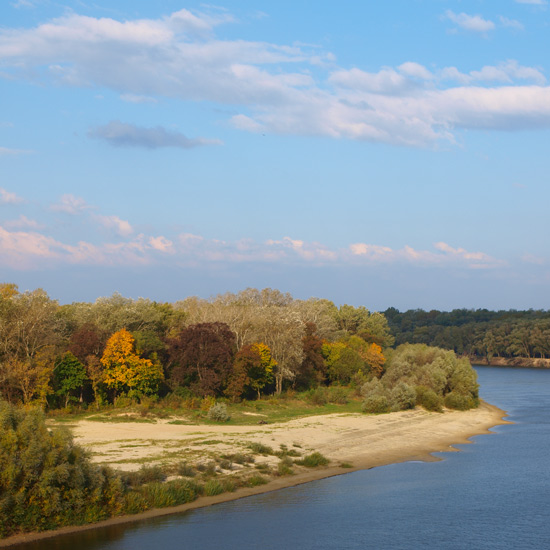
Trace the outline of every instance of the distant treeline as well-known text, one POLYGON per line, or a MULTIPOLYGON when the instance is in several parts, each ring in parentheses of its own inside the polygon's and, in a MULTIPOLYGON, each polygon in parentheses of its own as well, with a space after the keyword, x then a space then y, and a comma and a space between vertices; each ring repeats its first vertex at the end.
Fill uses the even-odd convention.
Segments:
POLYGON ((384 313, 397 345, 404 343, 422 343, 451 350, 460 355, 465 355, 489 362, 495 358, 523 358, 534 359, 539 358, 546 359, 550 358, 550 311, 540 310, 524 310, 492 311, 485 309, 458 309, 448 312, 444 312, 436 310, 426 311, 419 309, 402 312, 394 308, 389 308, 384 313))

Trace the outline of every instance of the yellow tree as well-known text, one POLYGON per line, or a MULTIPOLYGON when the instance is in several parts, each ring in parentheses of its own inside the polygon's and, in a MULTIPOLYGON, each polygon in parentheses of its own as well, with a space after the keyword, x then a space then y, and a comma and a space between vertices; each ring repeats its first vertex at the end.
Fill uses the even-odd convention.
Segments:
POLYGON ((161 365, 157 362, 153 363, 151 360, 139 357, 134 350, 134 337, 125 329, 121 329, 113 334, 109 339, 100 362, 104 369, 102 380, 105 385, 113 394, 115 400, 118 395, 125 392, 136 395, 150 395, 155 393, 164 377, 161 365))
POLYGON ((366 350, 364 357, 365 362, 369 365, 371 371, 378 379, 382 376, 384 372, 384 366, 386 359, 383 354, 381 346, 373 342, 366 350))

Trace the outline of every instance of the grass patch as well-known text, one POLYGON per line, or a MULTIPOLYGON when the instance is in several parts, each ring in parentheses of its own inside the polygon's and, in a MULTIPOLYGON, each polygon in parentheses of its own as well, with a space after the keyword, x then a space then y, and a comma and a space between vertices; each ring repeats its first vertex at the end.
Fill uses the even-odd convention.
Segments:
POLYGON ((263 456, 270 455, 276 455, 275 451, 270 447, 261 443, 255 442, 248 444, 247 447, 252 450, 253 453, 258 454, 265 455, 263 456))
POLYGON ((296 464, 301 465, 312 468, 313 467, 325 466, 329 464, 329 460, 325 456, 318 452, 315 452, 311 454, 304 457, 303 459, 294 461, 296 464))
POLYGON ((263 476, 259 474, 254 474, 246 479, 245 481, 245 485, 249 487, 254 487, 263 485, 268 484, 269 480, 263 476))

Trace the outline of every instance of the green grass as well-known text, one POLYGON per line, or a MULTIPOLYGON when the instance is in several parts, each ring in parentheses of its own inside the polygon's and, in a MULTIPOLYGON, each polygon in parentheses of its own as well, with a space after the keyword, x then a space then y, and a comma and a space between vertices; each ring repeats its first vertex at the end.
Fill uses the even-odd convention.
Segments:
MULTIPOLYGON (((349 396, 349 402, 345 404, 336 404, 314 405, 307 397, 306 393, 287 395, 283 393, 279 396, 264 397, 257 401, 245 401, 241 403, 227 403, 227 408, 231 418, 225 425, 257 425, 261 420, 268 424, 286 422, 298 418, 337 413, 361 413, 361 399, 349 396)), ((204 411, 181 408, 175 408, 161 399, 149 407, 147 417, 140 416, 139 405, 130 405, 126 407, 114 408, 110 405, 98 410, 92 407, 87 411, 81 411, 65 414, 59 411, 53 411, 49 416, 50 420, 56 423, 72 423, 82 420, 110 423, 120 422, 131 423, 155 423, 162 418, 174 417, 167 423, 177 425, 197 424, 202 425, 216 425, 220 423, 207 419, 204 411)))
POLYGON ((304 457, 303 459, 294 461, 296 464, 301 465, 308 467, 312 467, 325 466, 329 464, 329 460, 319 452, 315 452, 311 454, 304 457))

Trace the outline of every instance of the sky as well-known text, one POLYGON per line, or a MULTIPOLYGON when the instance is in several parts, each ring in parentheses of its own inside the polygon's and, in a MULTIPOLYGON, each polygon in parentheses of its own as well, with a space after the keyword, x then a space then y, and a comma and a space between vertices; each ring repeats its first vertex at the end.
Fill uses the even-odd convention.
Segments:
POLYGON ((163 0, 4 0, 0 4, 0 281, 16 283, 20 290, 42 288, 61 303, 91 300, 114 293, 171 302, 195 295, 205 298, 250 287, 273 287, 303 300, 313 296, 381 311, 388 307, 450 310, 454 308, 550 309, 550 6, 547 0, 408 0, 345 2, 230 0, 217 4, 163 0))

